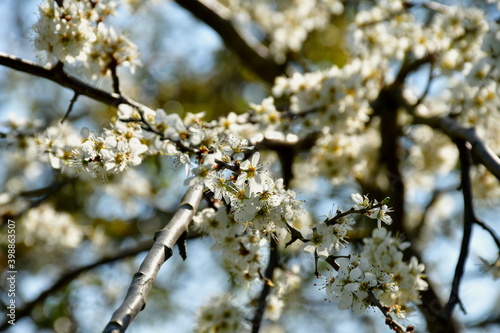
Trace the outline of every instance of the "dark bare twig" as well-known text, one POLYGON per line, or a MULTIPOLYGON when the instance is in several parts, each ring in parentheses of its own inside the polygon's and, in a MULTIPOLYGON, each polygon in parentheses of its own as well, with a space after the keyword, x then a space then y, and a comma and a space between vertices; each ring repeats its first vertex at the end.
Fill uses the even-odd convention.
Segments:
POLYGON ((459 151, 461 174, 461 186, 464 202, 464 225, 462 243, 458 261, 456 267, 449 299, 444 309, 443 315, 448 322, 450 321, 455 305, 460 304, 459 291, 460 283, 464 273, 465 262, 468 256, 469 251, 469 247, 473 224, 477 219, 475 215, 473 205, 471 184, 470 175, 470 168, 472 164, 470 149, 464 140, 455 140, 455 143, 459 151))
POLYGON ((155 237, 155 241, 151 249, 142 263, 138 271, 133 277, 132 281, 124 300, 117 310, 115 311, 103 332, 108 333, 114 333, 125 332, 128 327, 141 310, 145 309, 146 299, 153 285, 159 270, 165 261, 169 259, 172 255, 172 249, 183 233, 187 231, 188 226, 201 200, 203 192, 203 186, 194 186, 189 188, 182 200, 178 209, 172 218, 163 229, 156 233, 155 237))
POLYGON ((75 92, 73 97, 70 102, 70 104, 63 118, 60 122, 62 125, 67 118, 68 118, 73 108, 74 104, 76 101, 79 95, 78 92, 75 92))
POLYGON ((440 197, 444 194, 448 192, 455 191, 456 187, 455 188, 435 189, 432 194, 431 198, 425 207, 419 223, 416 225, 415 230, 413 233, 412 238, 417 240, 421 238, 420 237, 425 226, 431 207, 436 204, 436 203, 440 197))
POLYGON ((68 184, 76 182, 76 178, 65 178, 60 181, 54 183, 46 187, 34 190, 21 192, 20 195, 24 197, 37 197, 36 199, 32 200, 26 209, 22 211, 17 213, 16 216, 22 215, 23 212, 36 207, 40 206, 43 202, 47 200, 62 189, 62 188, 68 184))
POLYGON ((270 254, 269 261, 264 274, 265 280, 261 293, 259 297, 256 311, 252 320, 252 333, 258 333, 260 329, 267 302, 267 297, 271 291, 273 274, 275 269, 279 263, 279 252, 276 239, 273 237, 271 237, 270 244, 270 254))
MULTIPOLYGON (((43 292, 34 300, 24 305, 24 307, 16 311, 16 320, 17 320, 30 315, 30 314, 36 306, 42 304, 47 298, 63 288, 76 279, 81 274, 103 265, 114 262, 121 259, 136 255, 149 249, 152 245, 152 241, 148 241, 137 245, 135 248, 128 249, 114 255, 105 257, 93 263, 73 270, 60 277, 54 284, 43 292)), ((11 325, 6 322, 0 326, 0 332, 11 325)))
POLYGON ((118 105, 123 103, 131 105, 137 105, 137 103, 131 101, 117 94, 112 94, 97 88, 93 87, 82 81, 66 73, 63 69, 62 62, 51 69, 47 69, 30 61, 12 56, 2 52, 0 52, 0 65, 2 65, 29 74, 50 80, 58 84, 63 87, 68 88, 81 95, 83 95, 105 104, 117 107, 118 105))
POLYGON ((381 208, 384 205, 387 198, 380 203, 371 206, 366 208, 359 209, 355 209, 354 207, 344 212, 342 212, 338 210, 336 215, 330 219, 329 219, 324 222, 328 225, 329 225, 333 224, 340 219, 346 216, 354 214, 360 214, 362 215, 372 210, 377 208, 381 208))
POLYGON ((480 226, 488 232, 491 236, 499 249, 500 251, 500 239, 498 235, 496 233, 494 229, 493 229, 487 224, 483 222, 478 219, 475 219, 474 223, 475 223, 480 226))
POLYGON ((183 232, 179 238, 176 243, 178 247, 179 253, 181 257, 184 261, 187 259, 187 248, 186 241, 188 237, 188 233, 187 230, 183 232))

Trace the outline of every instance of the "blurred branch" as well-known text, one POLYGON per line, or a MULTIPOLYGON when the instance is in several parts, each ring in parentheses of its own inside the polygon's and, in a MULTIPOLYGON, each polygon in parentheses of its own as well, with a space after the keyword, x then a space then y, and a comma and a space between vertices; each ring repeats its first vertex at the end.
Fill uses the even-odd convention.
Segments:
POLYGON ((477 134, 474 128, 468 128, 449 117, 441 117, 437 116, 433 117, 423 117, 415 115, 413 111, 414 106, 406 105, 406 108, 413 116, 415 124, 424 124, 441 131, 447 135, 453 140, 463 140, 470 143, 471 147, 471 151, 475 158, 479 161, 500 181, 500 159, 483 141, 477 134))
POLYGON ((453 140, 462 140, 471 144, 471 151, 475 158, 482 164, 500 181, 500 159, 484 142, 477 134, 474 128, 470 127, 471 128, 466 127, 450 117, 444 116, 423 117, 416 114, 415 109, 418 104, 411 105, 399 94, 398 99, 403 107, 413 116, 413 124, 423 124, 435 129, 439 130, 445 134, 453 140))
POLYGON ((134 275, 130 286, 123 302, 114 313, 103 332, 108 333, 113 333, 124 332, 140 311, 144 309, 146 303, 146 299, 153 285, 159 270, 165 261, 169 259, 172 255, 172 249, 183 233, 187 231, 188 226, 202 198, 203 186, 191 186, 184 196, 176 212, 172 218, 163 229, 156 233, 153 245, 141 265, 137 273, 134 275))
MULTIPOLYGON (((430 333, 443 333, 441 328, 445 326, 445 321, 441 314, 443 313, 444 305, 437 293, 441 286, 439 285, 434 285, 433 281, 428 278, 428 289, 420 292, 421 300, 422 302, 418 306, 425 317, 427 327, 430 333)), ((425 263, 420 253, 415 249, 413 239, 409 236, 407 240, 411 243, 409 248, 405 250, 405 255, 408 259, 413 256, 417 258, 418 262, 426 264, 425 263)), ((451 333, 460 332, 459 324, 452 320, 447 323, 448 327, 447 328, 446 333, 451 333)))
POLYGON ((253 319, 252 320, 252 333, 258 333, 260 329, 267 302, 267 297, 271 291, 273 274, 275 269, 278 265, 279 261, 279 251, 277 242, 275 238, 271 236, 270 245, 270 256, 268 264, 265 271, 265 279, 263 287, 260 295, 258 301, 258 305, 253 319))
POLYGON ((445 307, 443 315, 448 322, 451 320, 453 310, 456 304, 461 304, 459 296, 459 291, 460 283, 464 273, 465 262, 468 256, 469 251, 469 247, 473 224, 477 219, 474 212, 472 196, 472 192, 470 176, 470 170, 472 163, 470 151, 465 140, 458 139, 454 141, 459 151, 461 174, 461 186, 464 202, 464 227, 461 248, 452 284, 452 288, 449 299, 445 307))
POLYGON ((492 228, 487 224, 477 219, 473 222, 480 226, 488 232, 491 236, 495 242, 499 250, 500 250, 500 239, 493 228, 492 228))
POLYGON ((263 44, 251 45, 234 26, 229 17, 227 9, 214 1, 186 0, 175 0, 176 3, 188 11, 197 18, 212 28, 222 39, 227 47, 241 59, 241 63, 248 68, 264 81, 273 84, 276 77, 282 75, 286 69, 286 64, 278 65, 272 58, 267 48, 263 44))
POLYGON ((20 216, 26 211, 33 208, 40 206, 43 202, 49 199, 57 193, 64 187, 68 184, 76 183, 77 178, 64 178, 61 180, 53 183, 46 187, 41 188, 32 190, 24 191, 19 193, 22 197, 27 198, 36 198, 30 202, 28 206, 27 206, 25 210, 19 212, 14 216, 20 216))
POLYGON ((63 118, 60 122, 62 125, 64 122, 69 116, 73 108, 74 104, 76 101, 79 95, 77 92, 75 92, 73 97, 70 102, 70 104, 63 118))
MULTIPOLYGON (((125 258, 136 255, 151 248, 152 241, 148 241, 139 244, 133 248, 125 250, 117 254, 103 258, 93 263, 73 270, 60 277, 53 285, 43 292, 35 299, 16 311, 16 320, 17 320, 30 315, 34 308, 38 305, 43 303, 47 298, 63 288, 73 281, 81 274, 100 266, 125 258)), ((7 321, 0 326, 0 331, 1 331, 11 326, 7 321)))
POLYGON ((456 191, 456 187, 452 188, 435 189, 432 194, 431 198, 423 210, 421 217, 419 222, 412 233, 412 239, 419 240, 426 225, 427 219, 431 209, 438 201, 441 197, 443 195, 447 193, 452 191, 456 191))

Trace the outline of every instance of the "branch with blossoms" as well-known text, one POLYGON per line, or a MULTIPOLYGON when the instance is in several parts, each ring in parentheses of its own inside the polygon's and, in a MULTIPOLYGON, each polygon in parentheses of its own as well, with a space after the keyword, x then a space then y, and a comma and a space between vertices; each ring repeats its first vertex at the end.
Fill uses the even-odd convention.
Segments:
POLYGON ((393 318, 393 317, 390 313, 390 308, 382 305, 375 295, 374 295, 373 291, 369 289, 367 292, 372 302, 382 313, 385 316, 386 320, 386 325, 392 330, 398 333, 410 332, 414 332, 414 327, 410 325, 406 326, 406 327, 393 318))
MULTIPOLYGON (((380 203, 376 200, 370 201, 367 195, 363 196, 358 193, 351 195, 352 200, 357 204, 344 212, 339 209, 336 212, 334 216, 331 211, 323 223, 327 226, 335 226, 335 224, 341 225, 347 221, 348 221, 348 225, 353 224, 351 220, 345 218, 351 215, 358 214, 377 220, 377 227, 381 229, 381 221, 388 225, 392 224, 392 218, 386 214, 392 212, 392 209, 385 205, 389 202, 390 198, 386 198, 380 203)), ((303 242, 308 242, 310 241, 315 242, 315 236, 309 239, 303 235, 300 231, 288 225, 288 228, 291 235, 291 240, 285 245, 287 246, 293 244, 296 240, 300 240, 303 242)), ((317 241, 323 242, 322 236, 317 241)), ((346 236, 341 232, 340 238, 346 236)), ((313 236, 317 230, 312 230, 313 236)), ((336 247, 338 250, 340 242, 338 243, 336 247)), ((339 229, 338 226, 333 228, 339 229)))
POLYGON ((124 103, 129 104, 133 104, 123 96, 115 93, 109 93, 103 90, 96 88, 81 80, 65 72, 63 63, 61 62, 48 69, 28 60, 20 58, 1 52, 0 53, 0 65, 8 67, 18 71, 26 73, 35 76, 47 79, 63 87, 68 88, 80 95, 86 96, 102 103, 116 107, 120 104, 124 103))
POLYGON ((393 315, 404 319, 408 310, 407 303, 411 300, 419 304, 419 291, 427 289, 428 285, 422 278, 423 265, 418 263, 415 257, 411 258, 409 262, 402 261, 403 255, 402 251, 409 247, 409 244, 392 237, 386 229, 374 229, 372 236, 363 240, 364 246, 360 254, 352 254, 348 256, 335 256, 330 254, 324 259, 335 269, 329 276, 325 277, 324 287, 330 300, 337 302, 340 310, 350 308, 357 314, 363 314, 369 306, 377 306, 386 318, 386 325, 398 332, 412 332, 412 326, 405 327, 398 323, 393 315))
POLYGON ((82 1, 75 3, 64 1, 55 2, 49 0, 39 6, 40 18, 32 27, 37 35, 35 39, 35 48, 45 55, 47 64, 43 67, 27 60, 15 57, 4 53, 0 53, 0 64, 32 75, 48 79, 62 86, 73 90, 75 94, 64 118, 66 118, 78 96, 83 95, 112 106, 117 106, 124 103, 141 108, 140 104, 132 101, 122 95, 119 86, 119 80, 116 72, 117 66, 131 67, 132 72, 139 63, 137 48, 122 34, 118 34, 113 27, 104 24, 105 19, 114 12, 116 2, 102 2, 82 1), (113 94, 94 87, 71 75, 67 74, 64 70, 65 64, 72 64, 80 61, 89 75, 94 79, 101 77, 111 76, 113 94))
MULTIPOLYGON (((371 302, 371 305, 377 307, 382 313, 386 319, 386 324, 390 328, 396 332, 401 332, 399 333, 408 332, 413 332, 414 330, 413 326, 408 326, 406 327, 401 324, 392 316, 390 309, 392 308, 382 305, 378 298, 375 295, 372 289, 368 288, 366 291, 371 302)), ((340 265, 335 261, 339 258, 349 258, 349 256, 330 256, 324 260, 331 265, 334 270, 337 271, 340 269, 340 265)))
POLYGON ((325 221, 326 224, 330 225, 335 223, 346 216, 353 214, 357 214, 366 216, 373 219, 376 219, 378 228, 381 228, 381 221, 389 225, 392 223, 392 218, 386 214, 393 211, 386 204, 389 202, 390 198, 388 197, 383 200, 379 204, 377 200, 372 201, 371 203, 367 196, 362 196, 359 194, 353 194, 352 199, 356 202, 356 206, 353 207, 345 212, 337 211, 336 215, 330 218, 325 221))

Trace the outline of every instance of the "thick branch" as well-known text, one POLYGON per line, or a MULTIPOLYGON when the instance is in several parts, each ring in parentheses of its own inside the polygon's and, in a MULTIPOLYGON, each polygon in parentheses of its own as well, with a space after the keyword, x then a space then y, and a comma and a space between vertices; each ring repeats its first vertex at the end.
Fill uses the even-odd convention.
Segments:
MULTIPOLYGON (((67 273, 61 277, 49 288, 43 292, 35 299, 16 311, 16 320, 17 320, 30 315, 33 310, 37 305, 41 304, 51 295, 52 295, 66 286, 74 280, 81 274, 100 266, 128 257, 136 255, 151 248, 152 241, 148 241, 140 244, 134 248, 126 250, 114 255, 103 258, 93 263, 76 269, 67 273)), ((0 332, 11 325, 6 322, 0 326, 0 332)))
POLYGON ((241 63, 248 67, 252 71, 263 80, 273 85, 275 77, 283 74, 285 69, 285 64, 281 65, 276 64, 270 56, 267 48, 262 45, 251 46, 238 31, 228 17, 214 6, 199 0, 175 0, 177 4, 189 11, 197 18, 211 27, 214 31, 218 33, 228 48, 233 52, 241 59, 241 63))
POLYGON ((72 90, 79 95, 84 95, 102 103, 116 107, 120 104, 124 103, 132 105, 136 105, 122 96, 115 93, 110 93, 94 87, 68 74, 64 71, 62 62, 50 69, 45 68, 27 60, 19 58, 0 52, 0 65, 1 65, 29 74, 47 79, 72 90))
POLYGON ((104 330, 105 333, 113 333, 124 332, 138 314, 145 306, 147 297, 153 285, 157 275, 163 263, 172 256, 172 249, 184 232, 186 232, 189 224, 202 198, 203 186, 194 186, 189 188, 182 200, 180 205, 175 214, 165 227, 156 234, 154 243, 151 249, 142 263, 138 271, 134 276, 130 286, 123 302, 115 312, 104 330))
POLYGON ((455 272, 452 284, 452 288, 448 302, 445 307, 444 312, 444 317, 449 321, 451 318, 455 305, 461 303, 459 296, 459 289, 461 280, 464 273, 465 262, 468 256, 469 251, 469 247, 473 224, 477 219, 474 213, 470 175, 470 168, 472 163, 469 149, 465 140, 455 140, 459 153, 461 168, 461 185, 464 201, 464 226, 463 235, 460 253, 455 272))

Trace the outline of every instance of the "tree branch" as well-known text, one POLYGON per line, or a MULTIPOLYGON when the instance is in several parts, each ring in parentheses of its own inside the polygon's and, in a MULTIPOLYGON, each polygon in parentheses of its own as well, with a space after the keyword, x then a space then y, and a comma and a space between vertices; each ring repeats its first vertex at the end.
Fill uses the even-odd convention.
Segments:
POLYGON ((473 222, 480 226, 489 233, 495 242, 499 250, 500 250, 500 239, 498 235, 496 234, 495 230, 485 223, 480 220, 477 219, 473 222))
POLYGON ((151 249, 142 263, 138 271, 134 276, 123 302, 114 313, 103 332, 108 333, 113 333, 124 332, 138 314, 145 306, 147 297, 153 285, 159 270, 165 261, 169 259, 172 255, 172 249, 183 233, 187 231, 188 226, 202 198, 203 186, 191 186, 184 196, 177 211, 172 218, 163 229, 156 233, 155 237, 155 241, 151 249))
POLYGON ((263 45, 259 44, 255 46, 250 45, 235 27, 226 14, 224 14, 220 8, 210 3, 198 0, 175 0, 176 3, 188 11, 201 21, 209 26, 220 35, 226 46, 240 58, 242 63, 264 81, 273 84, 276 77, 283 74, 287 64, 278 65, 271 57, 267 48, 263 45))
POLYGON ((455 142, 459 151, 460 162, 461 166, 461 185, 464 202, 464 226, 463 235, 460 253, 455 272, 449 299, 445 307, 443 315, 448 322, 450 321, 455 305, 461 303, 459 296, 459 290, 461 279, 464 273, 465 262, 468 256, 469 250, 469 246, 472 230, 472 225, 477 219, 474 212, 472 197, 470 174, 469 174, 472 163, 470 151, 465 140, 456 139, 455 142))
POLYGON ((367 292, 371 301, 382 313, 384 315, 386 319, 386 323, 389 327, 389 328, 395 332, 399 333, 408 332, 412 332, 415 330, 414 329, 411 325, 406 327, 396 321, 391 315, 388 309, 382 305, 370 288, 367 292))
POLYGON ((252 333, 258 333, 260 329, 267 302, 267 297, 271 291, 273 274, 275 269, 278 265, 279 261, 279 253, 277 241, 274 237, 271 237, 270 246, 270 256, 268 265, 265 272, 265 281, 261 293, 259 297, 258 304, 254 317, 252 320, 252 333))
POLYGON ((468 128, 449 117, 421 117, 414 114, 410 111, 413 115, 415 124, 424 124, 441 131, 451 138, 453 140, 459 139, 469 142, 471 146, 471 151, 475 158, 489 170, 496 178, 500 180, 500 158, 485 144, 481 138, 479 138, 474 128, 468 128))
POLYGON ((62 125, 64 122, 69 116, 77 99, 79 95, 77 92, 75 92, 73 97, 70 102, 70 104, 63 118, 60 122, 62 125))
POLYGON ((59 63, 50 69, 45 68, 30 61, 12 56, 2 52, 0 52, 0 65, 2 65, 16 70, 22 72, 47 79, 72 90, 79 95, 84 95, 102 103, 116 107, 123 103, 138 106, 138 104, 127 99, 119 94, 113 93, 109 93, 103 90, 94 87, 66 73, 63 68, 63 64, 59 63))
MULTIPOLYGON (((93 263, 76 269, 60 277, 53 285, 43 292, 35 299, 27 304, 22 308, 16 311, 16 320, 17 320, 30 315, 33 310, 37 305, 41 304, 51 295, 52 295, 66 286, 74 280, 81 274, 100 266, 106 264, 128 257, 133 256, 147 250, 151 247, 152 241, 148 241, 140 244, 134 248, 125 250, 117 254, 103 258, 93 263)), ((11 325, 6 322, 0 326, 0 332, 11 325)))

